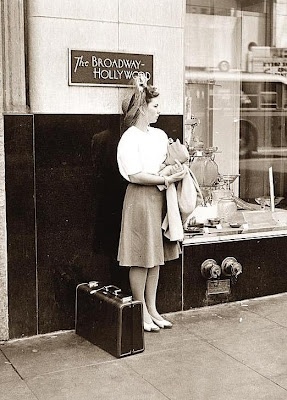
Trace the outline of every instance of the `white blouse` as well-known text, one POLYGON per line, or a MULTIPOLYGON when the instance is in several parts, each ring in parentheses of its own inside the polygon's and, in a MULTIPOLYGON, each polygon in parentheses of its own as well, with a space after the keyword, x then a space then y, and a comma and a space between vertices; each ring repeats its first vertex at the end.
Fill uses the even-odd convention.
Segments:
POLYGON ((117 152, 117 158, 119 170, 121 174, 126 180, 130 181, 129 176, 141 172, 156 174, 159 172, 160 166, 164 161, 167 155, 168 137, 164 131, 158 128, 149 127, 147 132, 142 131, 133 125, 125 131, 119 142, 117 152))

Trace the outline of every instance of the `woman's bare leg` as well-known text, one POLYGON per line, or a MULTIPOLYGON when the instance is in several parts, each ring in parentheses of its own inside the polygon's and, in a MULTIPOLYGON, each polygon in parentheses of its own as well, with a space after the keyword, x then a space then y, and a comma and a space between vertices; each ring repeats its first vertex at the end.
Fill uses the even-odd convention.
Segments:
POLYGON ((143 318, 144 322, 148 323, 152 322, 151 318, 147 309, 145 298, 145 290, 146 286, 148 269, 147 268, 137 267, 131 267, 129 272, 129 276, 130 286, 132 291, 133 299, 136 300, 141 301, 143 305, 143 318))

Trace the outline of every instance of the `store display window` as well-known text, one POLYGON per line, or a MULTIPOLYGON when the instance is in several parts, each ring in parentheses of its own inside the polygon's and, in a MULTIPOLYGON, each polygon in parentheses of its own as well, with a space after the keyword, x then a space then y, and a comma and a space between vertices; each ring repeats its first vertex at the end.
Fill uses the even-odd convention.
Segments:
POLYGON ((185 142, 191 153, 199 149, 211 149, 213 161, 217 163, 219 174, 237 176, 232 183, 232 190, 237 197, 251 204, 258 204, 258 198, 268 197, 273 186, 275 196, 281 199, 277 207, 287 208, 287 50, 284 46, 286 38, 276 32, 280 23, 278 1, 267 0, 250 1, 222 0, 212 1, 186 0, 185 39, 185 142), (273 175, 270 183, 270 170, 273 175))

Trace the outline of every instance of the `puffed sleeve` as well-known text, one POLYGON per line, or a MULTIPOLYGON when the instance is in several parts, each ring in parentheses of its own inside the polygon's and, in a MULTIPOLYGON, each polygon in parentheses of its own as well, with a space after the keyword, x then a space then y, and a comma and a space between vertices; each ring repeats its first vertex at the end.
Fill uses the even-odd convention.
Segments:
POLYGON ((121 138, 118 146, 117 155, 117 159, 120 173, 123 177, 129 181, 129 175, 133 175, 142 171, 142 166, 140 160, 138 149, 138 139, 136 134, 130 134, 130 132, 125 132, 121 138))

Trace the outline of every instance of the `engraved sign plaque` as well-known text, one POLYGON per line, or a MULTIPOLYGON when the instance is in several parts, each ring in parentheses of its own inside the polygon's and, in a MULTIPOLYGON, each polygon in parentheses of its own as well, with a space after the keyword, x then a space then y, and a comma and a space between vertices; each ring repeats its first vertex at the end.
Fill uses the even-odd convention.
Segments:
POLYGON ((134 79, 140 74, 144 74, 148 82, 151 84, 153 83, 153 55, 143 54, 95 51, 79 50, 69 49, 69 85, 90 86, 111 86, 122 87, 131 86, 134 79))
POLYGON ((230 294, 230 279, 226 279, 224 280, 208 280, 207 283, 207 295, 222 294, 230 294))

